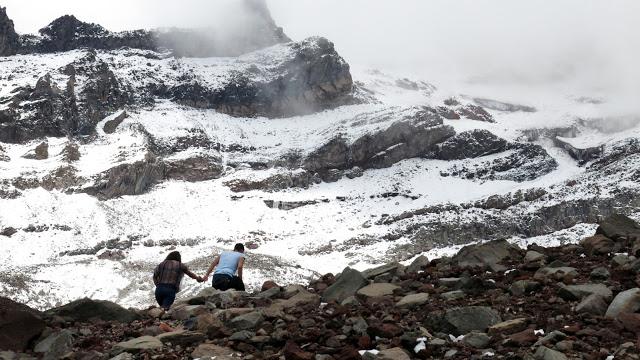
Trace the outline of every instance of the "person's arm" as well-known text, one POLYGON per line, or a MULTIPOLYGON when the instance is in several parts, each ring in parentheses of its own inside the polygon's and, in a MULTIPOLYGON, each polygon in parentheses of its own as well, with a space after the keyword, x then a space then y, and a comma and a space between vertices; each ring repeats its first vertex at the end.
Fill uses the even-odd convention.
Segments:
POLYGON ((202 280, 203 279, 199 276, 190 271, 186 265, 182 264, 182 270, 185 274, 193 279, 198 280, 196 281, 201 282, 202 280))
POLYGON ((237 270, 238 278, 242 280, 243 272, 243 267, 245 259, 246 258, 242 257, 239 259, 238 266, 237 270))
POLYGON ((203 278, 205 282, 206 280, 207 282, 208 278, 218 264, 219 264, 220 258, 221 257, 217 256, 216 257, 210 266, 206 273, 204 277, 203 278))

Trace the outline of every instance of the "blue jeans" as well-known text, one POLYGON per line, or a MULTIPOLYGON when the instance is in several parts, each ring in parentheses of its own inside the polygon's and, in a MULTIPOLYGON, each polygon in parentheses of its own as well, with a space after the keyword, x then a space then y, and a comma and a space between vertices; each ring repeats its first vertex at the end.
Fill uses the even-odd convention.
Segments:
POLYGON ((166 310, 168 310, 174 302, 176 296, 177 290, 174 286, 165 284, 157 284, 155 292, 155 296, 156 300, 160 306, 166 310))
POLYGON ((239 277, 235 276, 230 276, 222 274, 214 274, 212 281, 212 286, 216 289, 223 291, 230 289, 234 289, 238 291, 245 291, 245 286, 243 282, 239 277))

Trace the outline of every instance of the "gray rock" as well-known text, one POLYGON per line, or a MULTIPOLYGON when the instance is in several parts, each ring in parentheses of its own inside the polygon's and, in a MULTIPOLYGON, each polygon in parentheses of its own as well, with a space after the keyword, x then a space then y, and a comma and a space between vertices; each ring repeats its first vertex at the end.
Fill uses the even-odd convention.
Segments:
POLYGON ((626 239, 635 239, 640 238, 640 226, 635 221, 624 215, 620 214, 612 214, 601 222, 600 223, 596 231, 597 234, 601 234, 615 241, 626 239))
POLYGON ((611 263, 613 267, 620 267, 625 265, 633 261, 632 257, 624 254, 619 254, 615 256, 611 259, 611 263))
POLYGON ((622 313, 626 312, 631 313, 637 312, 640 308, 640 288, 634 288, 618 293, 609 306, 606 312, 605 316, 606 318, 615 319, 622 313))
POLYGON ((49 310, 47 313, 53 315, 70 318, 75 321, 86 322, 92 319, 98 319, 106 321, 116 321, 124 323, 128 323, 138 319, 139 316, 134 312, 126 309, 112 302, 99 300, 94 300, 87 298, 77 300, 63 306, 49 310))
POLYGON ((422 305, 429 301, 429 293, 419 293, 417 294, 412 294, 404 296, 401 300, 396 303, 396 307, 403 307, 410 308, 422 305))
POLYGON ((264 320, 262 313, 258 311, 255 311, 250 313, 245 314, 232 318, 228 323, 229 328, 237 330, 250 330, 257 329, 264 320))
POLYGON ((605 236, 600 234, 598 234, 581 240, 580 244, 584 247, 587 254, 607 254, 616 251, 616 243, 612 240, 605 236))
POLYGON ((167 159, 163 161, 164 165, 164 179, 173 180, 177 180, 193 182, 205 181, 220 178, 224 171, 221 159, 220 158, 208 155, 198 155, 189 158, 171 159, 167 159))
POLYGON ((442 160, 458 160, 485 156, 501 152, 507 150, 507 141, 495 135, 489 131, 482 129, 473 130, 462 132, 437 145, 434 151, 427 156, 442 160))
POLYGON ((346 306, 358 306, 360 305, 360 301, 354 296, 350 296, 348 297, 340 303, 341 305, 346 306))
POLYGON ((163 346, 162 342, 156 338, 151 336, 144 336, 136 338, 126 341, 115 344, 110 353, 114 356, 124 352, 136 354, 142 351, 149 350, 157 350, 162 348, 163 346))
POLYGON ((6 298, 0 297, 0 349, 4 350, 25 351, 33 340, 39 337, 45 327, 45 323, 42 319, 39 312, 35 310, 6 298))
POLYGON ((72 350, 72 346, 74 339, 71 332, 68 330, 64 330, 52 334, 37 344, 34 349, 34 352, 43 354, 43 359, 48 360, 55 360, 59 359, 64 355, 65 355, 72 350))
POLYGON ((438 283, 442 286, 450 288, 456 287, 461 281, 461 279, 459 278, 439 278, 438 281, 438 283))
POLYGON ((0 6, 0 56, 9 56, 14 55, 18 52, 20 45, 20 40, 18 35, 15 30, 13 21, 9 18, 6 12, 6 8, 0 6))
POLYGON ((502 321, 498 312, 490 307, 478 306, 466 306, 452 309, 445 311, 441 324, 443 332, 458 335, 464 335, 474 330, 480 331, 484 331, 490 326, 498 323, 502 321))
POLYGON ((498 264, 505 259, 520 260, 522 259, 521 250, 516 246, 509 243, 505 240, 497 240, 481 244, 465 246, 451 259, 462 268, 475 267, 489 268, 495 270, 499 268, 498 264))
POLYGON ((543 261, 546 257, 545 255, 535 251, 527 251, 524 258, 524 262, 527 263, 543 261))
POLYGON ((487 334, 483 332, 475 331, 471 331, 463 337, 462 342, 466 345, 475 348, 481 349, 486 347, 491 341, 491 337, 487 334))
POLYGON ((558 281, 562 279, 567 276, 571 277, 575 277, 579 274, 576 269, 571 267, 562 266, 560 267, 547 267, 539 269, 534 275, 534 279, 540 281, 547 280, 551 280, 558 281))
POLYGON ((367 298, 378 297, 393 295, 394 290, 401 288, 397 285, 386 283, 375 283, 366 286, 362 288, 357 291, 357 295, 367 298))
POLYGON ((103 126, 103 131, 107 134, 113 134, 116 130, 119 125, 128 117, 127 111, 123 111, 111 119, 105 122, 103 126))
POLYGON ((522 296, 536 291, 541 287, 540 283, 535 281, 529 280, 518 280, 511 285, 509 289, 512 295, 517 296, 522 296))
POLYGON ((610 274, 609 270, 605 267, 598 267, 593 270, 590 274, 590 279, 595 280, 605 280, 609 278, 610 274))
POLYGON ((246 341, 250 339, 255 336, 255 333, 247 330, 243 330, 233 333, 229 338, 229 340, 234 341, 246 341))
POLYGON ((575 311, 578 313, 586 313, 598 316, 602 316, 606 313, 608 305, 607 301, 600 295, 594 293, 586 297, 576 306, 575 311))
POLYGON ((157 338, 159 340, 164 344, 168 343, 174 346, 188 346, 197 343, 201 343, 207 338, 205 334, 199 332, 179 330, 178 331, 170 332, 158 335, 157 338))
POLYGON ((109 359, 110 360, 134 360, 134 358, 132 354, 128 353, 122 353, 118 355, 109 359))
POLYGON ((337 279, 336 282, 327 288, 322 295, 322 301, 327 302, 334 301, 341 302, 351 296, 354 296, 358 290, 369 284, 369 282, 359 271, 346 267, 337 279))
POLYGON ((165 167, 163 162, 157 159, 152 155, 148 154, 144 160, 139 161, 129 164, 122 164, 112 168, 98 176, 98 178, 93 186, 87 187, 84 191, 89 194, 97 197, 102 200, 106 200, 126 195, 137 195, 145 192, 164 178, 165 167))
POLYGON ((387 274, 392 273, 390 274, 395 274, 395 273, 401 265, 399 263, 395 262, 396 263, 391 263, 387 264, 374 268, 363 271, 362 274, 365 278, 370 279, 372 279, 380 275, 387 274))
POLYGON ((613 297, 612 291, 602 284, 583 284, 579 285, 561 285, 558 291, 558 295, 565 300, 573 301, 580 300, 583 298, 592 294, 596 294, 600 296, 605 300, 609 300, 613 297))
POLYGON ((376 360, 410 360, 411 358, 407 352, 403 349, 399 347, 389 349, 381 350, 375 357, 376 360))
POLYGON ((424 255, 420 255, 415 259, 413 261, 405 270, 406 273, 415 273, 421 270, 426 266, 428 266, 430 262, 428 258, 424 255))
POLYGON ((562 353, 555 350, 550 349, 544 346, 539 346, 536 351, 534 355, 535 359, 540 360, 567 360, 567 357, 562 353))
POLYGON ((460 290, 455 290, 453 291, 446 292, 439 294, 441 295, 439 296, 448 301, 451 301, 461 299, 466 297, 466 293, 464 291, 460 290))

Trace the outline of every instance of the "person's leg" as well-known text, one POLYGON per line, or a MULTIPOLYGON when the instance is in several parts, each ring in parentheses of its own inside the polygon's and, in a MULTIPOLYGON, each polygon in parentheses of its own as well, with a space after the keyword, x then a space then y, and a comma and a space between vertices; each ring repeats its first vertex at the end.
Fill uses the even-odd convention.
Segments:
POLYGON ((230 288, 232 288, 238 291, 245 291, 245 286, 241 278, 234 276, 232 279, 230 286, 230 288))
POLYGON ((173 303, 174 303, 176 295, 176 290, 168 287, 167 286, 165 298, 164 296, 162 307, 166 310, 168 311, 173 303))
POLYGON ((163 303, 164 301, 165 295, 161 287, 159 286, 157 286, 155 290, 155 298, 159 306, 163 307, 163 303))

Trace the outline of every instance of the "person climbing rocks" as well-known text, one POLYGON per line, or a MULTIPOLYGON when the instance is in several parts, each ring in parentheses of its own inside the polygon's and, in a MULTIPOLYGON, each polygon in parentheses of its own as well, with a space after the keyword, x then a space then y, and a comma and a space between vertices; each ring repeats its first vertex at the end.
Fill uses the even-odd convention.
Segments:
POLYGON ((239 243, 234 246, 233 251, 225 251, 215 258, 204 277, 204 281, 207 281, 210 274, 214 271, 212 279, 212 286, 216 289, 224 291, 230 289, 241 291, 245 291, 245 286, 242 279, 245 256, 244 254, 245 250, 243 244, 239 243))
POLYGON ((165 260, 162 262, 154 269, 153 280, 156 287, 155 292, 155 297, 159 305, 167 312, 175 300, 176 294, 180 289, 180 284, 184 274, 200 282, 204 281, 202 277, 196 275, 188 269, 186 265, 181 262, 181 256, 177 250, 169 253, 165 260))

